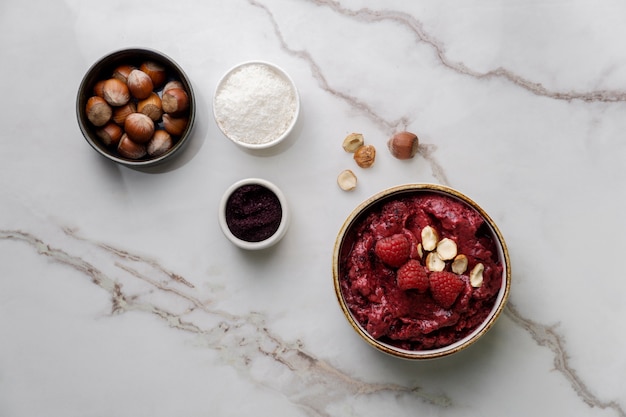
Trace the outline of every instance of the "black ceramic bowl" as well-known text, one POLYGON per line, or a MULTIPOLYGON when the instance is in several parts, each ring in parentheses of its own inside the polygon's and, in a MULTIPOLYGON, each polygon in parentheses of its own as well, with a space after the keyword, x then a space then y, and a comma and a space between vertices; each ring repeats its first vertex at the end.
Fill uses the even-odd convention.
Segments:
MULTIPOLYGON (((171 159, 180 151, 189 139, 194 123, 196 109, 194 92, 190 80, 180 66, 170 58, 162 53, 154 50, 139 48, 132 48, 115 51, 101 58, 90 67, 79 86, 76 103, 76 111, 79 127, 87 142, 100 154, 110 160, 123 165, 139 167, 153 166, 171 159), (96 133, 97 128, 87 119, 86 108, 87 101, 94 95, 94 86, 98 81, 110 78, 115 68, 123 64, 128 64, 139 68, 140 64, 147 61, 152 61, 164 67, 166 72, 166 81, 177 80, 181 82, 189 97, 189 107, 186 114, 188 122, 182 134, 173 136, 174 144, 168 151, 160 155, 152 157, 148 156, 138 159, 130 159, 120 155, 114 147, 106 146, 101 140, 96 133)), ((156 122, 157 128, 162 125, 162 121, 156 122)), ((157 93, 161 92, 156 88, 157 93)))

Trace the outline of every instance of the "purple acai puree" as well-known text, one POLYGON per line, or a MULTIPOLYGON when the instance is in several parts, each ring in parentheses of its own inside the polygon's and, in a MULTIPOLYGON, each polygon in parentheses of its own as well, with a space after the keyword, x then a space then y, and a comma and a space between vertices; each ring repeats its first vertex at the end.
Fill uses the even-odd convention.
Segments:
POLYGON ((272 236, 278 230, 282 217, 282 206, 276 194, 269 189, 261 185, 255 184, 246 184, 236 189, 227 200, 225 217, 227 225, 233 235, 242 240, 250 242, 257 242, 262 241, 272 236))
MULTIPOLYGON (((503 267, 491 229, 481 215, 470 206, 456 199, 435 193, 428 192, 409 196, 401 196, 372 207, 357 220, 346 234, 340 257, 339 276, 342 294, 348 307, 355 319, 374 338, 394 346, 409 350, 424 350, 446 346, 465 337, 478 327, 488 316, 493 307, 502 284, 503 267), (385 237, 400 233, 408 237, 412 244, 411 258, 417 259, 424 265, 425 252, 421 257, 417 248, 421 241, 421 230, 428 225, 437 230, 441 239, 448 238, 456 242, 459 254, 464 254, 468 259, 467 271, 458 276, 464 281, 464 287, 451 307, 444 308, 436 303, 429 291, 401 290, 396 283, 397 268, 387 266, 375 255, 374 248, 377 241, 385 237), (475 288, 470 285, 468 273, 478 262, 484 265, 483 282, 480 287, 475 288)), ((446 262, 446 272, 451 270, 450 262, 446 262)))

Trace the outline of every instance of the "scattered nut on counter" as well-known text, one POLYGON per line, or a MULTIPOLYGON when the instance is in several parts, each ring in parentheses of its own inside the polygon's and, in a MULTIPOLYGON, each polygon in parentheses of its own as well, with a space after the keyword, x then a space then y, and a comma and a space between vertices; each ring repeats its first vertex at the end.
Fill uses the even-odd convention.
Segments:
POLYGON ((337 178, 337 182, 340 188, 345 191, 349 191, 355 188, 357 184, 357 178, 353 171, 347 169, 343 171, 339 174, 337 178))
POLYGON ((157 62, 145 61, 138 66, 127 64, 118 65, 112 72, 96 82, 93 87, 93 96, 88 99, 85 110, 88 119, 97 130, 97 134, 104 146, 116 150, 119 155, 131 159, 140 159, 147 156, 154 157, 164 154, 173 147, 179 136, 183 134, 189 123, 188 113, 190 102, 189 94, 180 80, 170 78, 165 68, 157 62))
POLYGON ((374 164, 376 155, 376 148, 372 145, 362 145, 358 147, 354 153, 354 159, 358 166, 362 168, 369 168, 374 164))
POLYGON ((395 158, 403 160, 413 158, 417 152, 419 143, 418 137, 413 133, 404 131, 395 134, 389 139, 387 144, 390 152, 395 158))
POLYGON ((360 133, 351 133, 343 140, 342 146, 345 151, 349 153, 354 153, 358 148, 364 144, 364 136, 360 133))

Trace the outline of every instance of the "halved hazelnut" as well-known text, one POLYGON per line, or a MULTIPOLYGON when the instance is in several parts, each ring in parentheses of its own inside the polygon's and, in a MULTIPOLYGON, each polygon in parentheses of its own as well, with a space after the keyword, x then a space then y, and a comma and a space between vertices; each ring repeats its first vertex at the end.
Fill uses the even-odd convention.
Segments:
POLYGON ((424 250, 429 251, 435 250, 436 247, 439 240, 439 236, 437 231, 431 226, 427 226, 422 229, 421 233, 422 245, 424 250))
POLYGON ((458 254, 454 259, 451 265, 451 268, 453 272, 460 275, 464 273, 467 269, 468 265, 468 260, 466 256, 462 254, 458 254))
POLYGON ((436 247, 436 251, 440 257, 444 261, 453 259, 457 254, 457 246, 454 240, 448 238, 444 238, 438 242, 436 247))
POLYGON ((440 258, 437 252, 430 252, 427 256, 425 262, 427 269, 431 271, 442 271, 444 270, 446 265, 444 261, 440 258))
POLYGON ((357 184, 357 178, 355 174, 350 170, 343 170, 337 178, 337 182, 340 188, 345 191, 349 191, 355 188, 357 184))
POLYGON ((482 263, 478 263, 472 269, 469 276, 472 287, 477 288, 481 286, 483 282, 483 278, 484 266, 482 263))
POLYGON ((362 134, 358 133, 351 133, 343 140, 342 147, 346 152, 353 153, 360 147, 364 144, 364 138, 362 134))

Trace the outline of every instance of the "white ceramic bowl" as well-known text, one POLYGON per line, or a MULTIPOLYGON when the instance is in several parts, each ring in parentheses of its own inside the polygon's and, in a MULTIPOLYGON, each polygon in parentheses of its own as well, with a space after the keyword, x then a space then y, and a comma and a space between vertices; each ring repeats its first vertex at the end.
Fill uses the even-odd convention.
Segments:
MULTIPOLYGON (((385 190, 373 196, 358 206, 348 217, 341 228, 336 239, 333 256, 333 275, 335 291, 341 309, 353 329, 370 345, 383 352, 399 358, 418 360, 443 357, 460 351, 471 345, 484 335, 493 325, 501 313, 507 301, 509 295, 511 279, 510 262, 506 245, 502 236, 495 223, 480 206, 463 194, 451 188, 439 185, 429 184, 407 184, 385 190), (351 267, 346 261, 352 252, 353 248, 360 244, 355 240, 359 233, 352 230, 363 230, 373 236, 377 233, 386 233, 377 229, 374 233, 368 225, 363 229, 359 229, 359 224, 368 214, 378 210, 383 204, 393 201, 406 201, 404 197, 417 198, 430 195, 443 196, 463 205, 476 213, 484 220, 480 229, 480 236, 475 237, 482 239, 488 238, 495 245, 493 251, 502 269, 501 281, 499 273, 490 276, 492 280, 495 275, 495 282, 484 289, 494 293, 490 297, 493 301, 492 306, 483 306, 478 303, 476 308, 482 310, 480 317, 487 316, 475 327, 470 326, 457 337, 455 332, 452 336, 454 340, 447 345, 428 348, 411 349, 399 347, 408 345, 412 342, 401 343, 374 337, 356 317, 344 294, 344 288, 352 292, 355 284, 363 285, 357 280, 363 278, 349 278, 348 271, 351 267)), ((355 262, 360 264, 357 268, 366 268, 366 262, 371 262, 373 266, 375 261, 374 244, 368 245, 364 243, 363 248, 367 248, 367 254, 359 256, 355 262)), ((381 278, 386 286, 394 285, 391 276, 395 277, 396 272, 388 272, 394 268, 381 269, 387 274, 381 278)), ((400 326, 408 322, 407 318, 396 319, 386 315, 384 320, 399 320, 392 322, 400 326)), ((366 302, 367 297, 363 297, 360 293, 352 293, 358 298, 353 298, 356 303, 366 302)), ((433 303, 416 297, 412 300, 424 300, 419 305, 426 306, 433 305, 433 303)), ((417 230, 416 226, 403 224, 404 228, 402 233, 410 229, 417 230)), ((442 217, 449 221, 450 211, 446 211, 442 217)), ((380 286, 369 293, 375 295, 377 290, 386 291, 380 286)), ((409 213, 414 216, 414 220, 418 218, 417 213, 409 213)), ((395 209, 391 212, 397 216, 399 212, 395 209)), ((426 251, 420 259, 423 264, 426 251)), ((363 305, 359 305, 361 309, 368 308, 363 305)), ((433 336, 433 333, 427 333, 427 337, 433 336)), ((425 291, 422 296, 429 297, 425 291)), ((438 220, 429 220, 435 224, 438 220)), ((465 240, 465 242, 473 242, 474 236, 471 241, 465 240)), ((441 231, 449 232, 448 228, 441 231)), ((372 271, 379 271, 373 267, 372 271)), ((470 285, 468 280, 465 285, 470 285)), ((457 300, 463 298, 459 296, 457 300)), ((372 274, 377 272, 368 272, 372 274)))
POLYGON ((285 195, 277 186, 269 181, 258 178, 246 178, 238 181, 231 185, 224 193, 219 206, 218 220, 224 235, 234 244, 242 249, 251 250, 259 250, 269 248, 279 242, 284 236, 288 228, 290 220, 290 212, 285 195), (272 235, 260 241, 249 241, 235 235, 229 226, 227 211, 227 207, 231 196, 242 187, 248 185, 258 185, 270 191, 278 198, 282 211, 279 225, 272 235))
POLYGON ((271 63, 262 61, 249 61, 237 65, 226 72, 217 85, 213 101, 213 111, 216 122, 219 128, 225 136, 239 146, 249 149, 257 150, 272 147, 282 142, 292 131, 300 114, 300 99, 298 91, 291 77, 281 68, 271 63))

